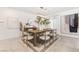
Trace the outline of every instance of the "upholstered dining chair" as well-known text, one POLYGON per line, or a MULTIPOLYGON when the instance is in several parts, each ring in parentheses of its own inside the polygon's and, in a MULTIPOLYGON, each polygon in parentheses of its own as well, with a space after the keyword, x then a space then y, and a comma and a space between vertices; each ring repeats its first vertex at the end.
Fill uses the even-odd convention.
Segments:
POLYGON ((29 40, 33 39, 33 35, 30 35, 32 34, 27 31, 32 30, 34 29, 26 29, 28 30, 24 32, 27 33, 27 39, 25 40, 29 40))
POLYGON ((39 35, 40 44, 44 44, 45 45, 50 39, 50 34, 49 36, 50 32, 51 31, 44 31, 46 32, 42 32, 40 36, 39 35))
POLYGON ((27 35, 24 31, 24 27, 21 21, 20 24, 20 37, 23 42, 25 42, 25 36, 27 36, 27 35))
POLYGON ((47 32, 45 32, 41 34, 43 35, 39 37, 41 38, 40 39, 44 40, 49 40, 49 36, 47 36, 51 33, 47 32), (46 39, 45 38, 46 35, 46 39))
POLYGON ((59 34, 58 36, 57 31, 56 29, 53 30, 53 34, 54 40, 55 40, 59 38, 59 34))

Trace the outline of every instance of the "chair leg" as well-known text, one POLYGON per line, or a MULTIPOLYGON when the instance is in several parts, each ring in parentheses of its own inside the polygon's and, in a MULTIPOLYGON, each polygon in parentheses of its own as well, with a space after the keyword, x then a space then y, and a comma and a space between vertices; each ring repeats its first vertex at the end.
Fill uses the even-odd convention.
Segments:
POLYGON ((27 43, 28 45, 28 35, 26 35, 25 44, 26 42, 27 47, 28 47, 27 43))
POLYGON ((45 34, 45 39, 44 46, 44 50, 46 47, 46 32, 45 34))

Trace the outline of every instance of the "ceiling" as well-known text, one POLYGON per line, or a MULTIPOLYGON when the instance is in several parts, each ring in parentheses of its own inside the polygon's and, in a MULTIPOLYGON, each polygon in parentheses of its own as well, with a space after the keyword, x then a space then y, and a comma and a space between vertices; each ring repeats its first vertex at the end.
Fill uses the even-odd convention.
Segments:
POLYGON ((53 15, 57 13, 63 12, 69 10, 77 9, 79 7, 45 7, 42 9, 39 7, 11 7, 14 9, 26 12, 34 14, 43 15, 53 15))

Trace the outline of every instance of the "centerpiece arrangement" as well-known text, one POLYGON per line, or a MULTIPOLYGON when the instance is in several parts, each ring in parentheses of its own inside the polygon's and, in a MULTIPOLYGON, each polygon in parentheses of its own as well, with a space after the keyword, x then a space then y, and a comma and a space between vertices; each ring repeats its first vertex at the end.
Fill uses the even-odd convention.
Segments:
POLYGON ((38 18, 34 21, 38 24, 38 29, 41 30, 46 29, 48 24, 50 23, 49 19, 39 16, 35 17, 38 18))

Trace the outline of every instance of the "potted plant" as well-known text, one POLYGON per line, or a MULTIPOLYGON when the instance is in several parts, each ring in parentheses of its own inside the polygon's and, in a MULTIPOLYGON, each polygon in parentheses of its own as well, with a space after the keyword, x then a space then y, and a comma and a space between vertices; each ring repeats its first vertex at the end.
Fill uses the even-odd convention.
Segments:
POLYGON ((45 28, 49 27, 47 26, 50 22, 49 19, 46 19, 46 17, 43 21, 42 20, 43 24, 45 27, 45 28))
POLYGON ((38 29, 42 30, 45 25, 45 29, 50 22, 49 19, 43 17, 37 16, 37 20, 34 21, 37 23, 38 23, 38 29), (41 26, 40 27, 40 25, 41 25, 41 26))
POLYGON ((38 29, 40 29, 40 27, 41 17, 39 16, 36 17, 38 18, 34 21, 38 24, 38 29))

